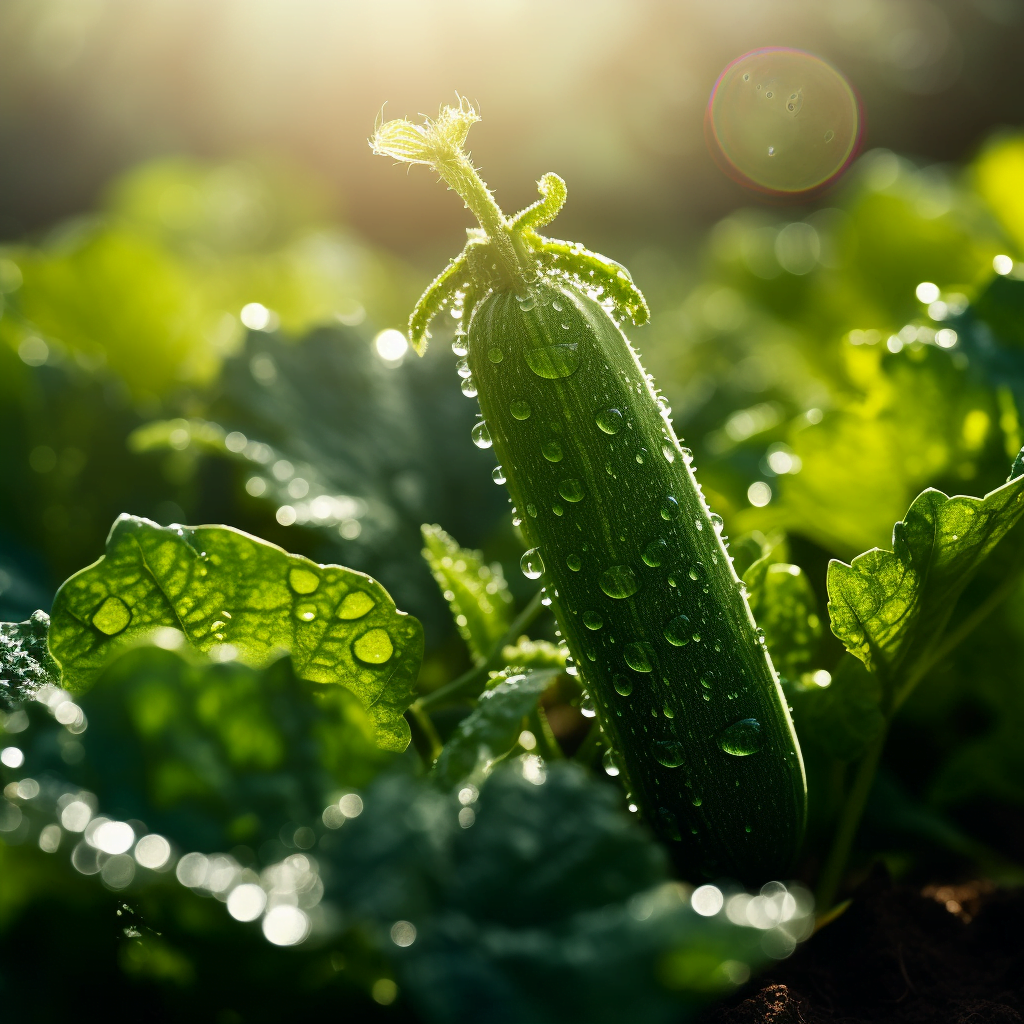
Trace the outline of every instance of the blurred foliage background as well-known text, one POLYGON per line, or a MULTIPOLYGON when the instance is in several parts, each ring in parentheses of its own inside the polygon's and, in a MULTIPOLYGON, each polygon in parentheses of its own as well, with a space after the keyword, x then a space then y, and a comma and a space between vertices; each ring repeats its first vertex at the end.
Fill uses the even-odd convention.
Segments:
MULTIPOLYGON (((109 526, 122 511, 169 523, 228 523, 322 562, 336 562, 374 575, 427 629, 422 684, 433 688, 469 664, 421 551, 420 524, 433 522, 502 565, 518 602, 529 594, 504 492, 490 482, 491 456, 468 443, 476 405, 461 396, 444 323, 423 361, 378 343, 384 330, 401 329, 419 290, 461 246, 462 206, 425 174, 405 174, 371 159, 365 140, 384 101, 391 116, 433 111, 458 88, 485 113, 471 144, 506 211, 530 202, 538 175, 553 169, 568 179, 570 200, 556 230, 627 264, 650 301, 653 322, 633 337, 670 404, 712 506, 734 537, 755 531, 805 571, 813 650, 791 672, 837 671, 842 647, 825 630, 825 564, 890 542, 892 527, 923 487, 980 495, 1002 483, 1022 442, 1024 311, 1013 261, 1024 259, 1024 92, 1018 82, 1024 11, 1014 0, 670 3, 660 2, 330 3, 9 0, 0 13, 0 619, 16 621, 49 604, 60 581, 100 556, 109 526), (865 153, 828 192, 780 204, 745 192, 718 172, 702 141, 702 109, 720 68, 746 49, 771 44, 809 48, 836 63, 864 101, 865 153)), ((898 717, 863 839, 899 873, 1024 861, 1024 593, 1018 589, 923 686, 898 717)), ((20 850, 0 864, 17 883, 0 899, 0 927, 28 928, 22 909, 49 882, 20 850)), ((184 986, 196 968, 170 948, 143 967, 122 955, 123 970, 184 986)), ((965 614, 995 586, 996 565, 965 594, 965 614)), ((69 881, 83 920, 104 912, 69 881)))

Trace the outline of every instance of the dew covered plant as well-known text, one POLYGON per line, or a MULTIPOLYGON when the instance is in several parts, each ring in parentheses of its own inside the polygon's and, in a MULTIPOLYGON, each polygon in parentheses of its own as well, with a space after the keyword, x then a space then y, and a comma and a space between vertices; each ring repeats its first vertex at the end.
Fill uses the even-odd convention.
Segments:
MULTIPOLYGON (((287 1019, 301 1011, 446 1024, 509 1021, 678 1024, 841 922, 873 862, 906 879, 1024 881, 1018 852, 964 816, 1023 804, 1024 439, 1024 268, 1006 253, 1024 242, 1024 215, 1010 215, 1024 161, 1024 139, 999 141, 977 161, 967 230, 935 203, 969 194, 884 153, 864 157, 832 210, 774 227, 752 210, 733 215, 713 232, 706 278, 679 309, 644 278, 656 310, 643 347, 701 455, 703 494, 662 399, 625 334, 648 319, 647 305, 623 266, 541 232, 565 203, 565 183, 545 174, 537 204, 504 217, 464 152, 475 113, 463 102, 425 123, 380 123, 372 144, 386 156, 435 168, 478 218, 464 250, 424 293, 409 322, 414 348, 453 330, 458 383, 445 350, 408 360, 398 330, 422 282, 354 243, 331 251, 330 265, 365 270, 329 303, 332 326, 289 338, 316 320, 301 289, 271 297, 255 280, 279 280, 280 251, 211 264, 210 239, 182 246, 181 223, 154 265, 117 237, 134 214, 121 207, 95 251, 77 226, 54 251, 0 250, 0 439, 12 501, 0 504, 0 707, 0 988, 5 1008, 26 1019, 66 1019, 82 1010, 82 992, 130 990, 172 1019, 287 1019), (201 272, 246 281, 237 309, 248 334, 208 388, 182 386, 110 339, 158 335, 124 313, 123 290, 173 268, 178 285, 201 272), (1010 226, 996 248, 975 217, 984 190, 990 209, 1010 226), (716 382, 705 405, 679 393, 697 378, 716 382), (118 406, 118 379, 139 388, 140 408, 118 406), (750 409, 736 407, 738 379, 757 394, 750 409), (34 556, 53 558, 49 576, 30 569, 34 556)), ((182 197, 196 196, 201 222, 224 194, 219 174, 157 165, 121 196, 155 196, 146 237, 182 197)), ((320 236, 292 269, 301 278, 325 244, 320 236)))
POLYGON ((694 474, 691 453, 678 443, 667 408, 620 325, 647 321, 648 306, 625 268, 581 246, 539 234, 566 202, 566 184, 553 173, 540 178, 538 202, 507 219, 469 161, 463 146, 477 114, 465 101, 419 126, 402 119, 381 124, 371 140, 375 153, 432 167, 464 201, 479 221, 464 250, 427 289, 409 320, 411 342, 422 351, 431 319, 446 308, 460 322, 456 343, 483 416, 472 430, 473 443, 494 450, 528 548, 521 564, 528 578, 542 580, 608 746, 645 818, 660 836, 674 844, 679 862, 696 876, 730 875, 759 883, 792 868, 805 826, 805 785, 799 748, 783 695, 725 545, 722 519, 710 512, 694 474))

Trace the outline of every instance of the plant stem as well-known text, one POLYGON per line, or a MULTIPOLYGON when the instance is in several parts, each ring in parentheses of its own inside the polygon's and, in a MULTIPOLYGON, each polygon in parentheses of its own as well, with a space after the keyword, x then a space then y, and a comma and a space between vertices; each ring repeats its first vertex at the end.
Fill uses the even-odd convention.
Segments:
POLYGON ((563 759, 564 755, 552 731, 543 708, 538 704, 535 710, 529 717, 530 723, 537 740, 540 754, 548 761, 563 759))
POLYGON ((420 734, 421 743, 415 744, 428 769, 434 764, 442 749, 442 744, 438 733, 430 717, 423 709, 415 703, 409 708, 409 713, 420 734))
POLYGON ((887 721, 885 726, 862 757, 850 792, 846 799, 829 855, 819 878, 816 897, 819 912, 823 913, 832 907, 843 878, 852 845, 864 811, 887 735, 888 725, 887 721))
POLYGON ((505 646, 513 643, 533 622, 543 609, 541 592, 538 591, 494 647, 485 660, 451 682, 420 698, 412 706, 419 710, 433 709, 458 702, 467 697, 475 698, 481 691, 490 671, 499 667, 503 661, 503 650, 505 646))

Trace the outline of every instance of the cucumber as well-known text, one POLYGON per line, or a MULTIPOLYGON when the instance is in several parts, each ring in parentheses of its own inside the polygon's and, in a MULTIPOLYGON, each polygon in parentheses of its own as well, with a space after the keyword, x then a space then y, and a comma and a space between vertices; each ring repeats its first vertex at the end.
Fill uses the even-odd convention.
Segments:
MULTIPOLYGON (((413 344, 421 345, 430 316, 449 301, 465 327, 468 366, 483 416, 472 435, 479 447, 493 446, 530 550, 522 558, 526 576, 541 579, 602 731, 638 809, 660 837, 670 843, 680 868, 691 877, 731 876, 755 884, 790 870, 801 844, 806 812, 806 789, 800 751, 783 694, 722 538, 722 520, 709 512, 692 469, 690 453, 679 445, 665 409, 616 318, 645 319, 646 307, 624 268, 575 245, 542 238, 534 229, 554 217, 566 193, 550 174, 540 181, 542 200, 514 219, 496 221, 485 185, 467 197, 466 169, 445 173, 462 155, 463 130, 454 147, 444 141, 444 113, 424 128, 394 121, 378 129, 375 150, 399 156, 388 135, 414 127, 432 141, 431 162, 467 201, 487 230, 472 234, 466 250, 427 291, 411 320, 413 344)), ((448 107, 449 122, 475 113, 448 107)))

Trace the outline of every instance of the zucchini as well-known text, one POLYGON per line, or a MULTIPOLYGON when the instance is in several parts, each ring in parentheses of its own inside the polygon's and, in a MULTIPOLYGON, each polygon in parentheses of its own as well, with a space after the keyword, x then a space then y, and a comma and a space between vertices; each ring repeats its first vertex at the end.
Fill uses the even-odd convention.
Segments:
POLYGON ((544 238, 535 230, 552 219, 565 201, 565 183, 550 173, 540 180, 541 201, 506 220, 462 149, 476 112, 463 103, 421 126, 397 120, 379 126, 372 142, 375 152, 434 167, 464 199, 480 223, 462 253, 427 290, 409 321, 411 342, 421 352, 431 318, 446 306, 461 323, 456 351, 465 351, 468 391, 477 391, 482 417, 472 432, 477 446, 494 448, 529 549, 523 557, 523 572, 542 581, 606 741, 640 811, 659 836, 671 844, 680 869, 692 877, 730 876, 756 883, 788 872, 797 856, 805 822, 806 789, 799 747, 781 688, 725 546, 721 519, 709 511, 693 471, 690 452, 678 443, 668 413, 618 322, 644 323, 648 307, 624 268, 577 245, 544 238))

